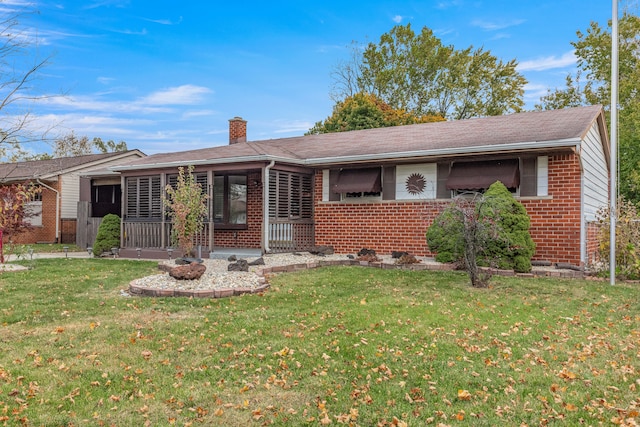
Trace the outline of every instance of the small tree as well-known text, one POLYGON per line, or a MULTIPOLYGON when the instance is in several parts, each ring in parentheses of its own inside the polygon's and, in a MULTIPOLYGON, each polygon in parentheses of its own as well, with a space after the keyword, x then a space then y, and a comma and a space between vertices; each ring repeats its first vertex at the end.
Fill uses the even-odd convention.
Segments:
MULTIPOLYGON (((617 204, 616 237, 616 276, 621 279, 626 279, 635 280, 640 279, 640 216, 638 210, 634 204, 627 200, 619 198, 617 204)), ((610 259, 610 215, 609 208, 605 207, 600 209, 596 214, 597 222, 599 226, 599 248, 598 253, 600 262, 600 270, 604 273, 609 271, 610 259)))
POLYGON ((2 240, 5 239, 11 243, 14 237, 30 229, 31 225, 27 220, 30 215, 25 209, 25 204, 31 200, 37 194, 41 192, 41 188, 34 186, 29 183, 16 184, 0 186, 0 262, 4 262, 4 257, 2 249, 2 240))
POLYGON ((93 247, 93 253, 96 257, 102 255, 102 253, 111 251, 111 248, 120 248, 120 236, 121 224, 120 217, 114 214, 106 214, 103 218, 98 229, 97 235, 93 247))
POLYGON ((459 262, 467 272, 473 287, 487 287, 490 277, 490 271, 482 271, 480 267, 484 252, 491 242, 499 238, 498 224, 482 215, 483 209, 486 199, 480 195, 471 198, 460 196, 455 198, 451 204, 437 217, 427 231, 427 240, 430 250, 437 253, 436 258, 439 262, 459 262))
POLYGON ((487 266, 514 270, 518 272, 527 272, 531 270, 531 258, 534 252, 535 245, 529 233, 530 220, 523 206, 516 200, 501 182, 493 183, 484 195, 477 195, 473 198, 457 197, 434 221, 427 231, 427 240, 430 250, 436 253, 436 260, 440 262, 460 262, 469 274, 473 287, 486 287, 490 276, 480 270, 478 266, 487 266))
POLYGON ((172 230, 171 237, 172 243, 178 246, 182 251, 184 256, 194 256, 194 236, 204 228, 204 221, 207 211, 206 201, 208 197, 203 191, 200 184, 196 182, 193 173, 193 166, 189 166, 186 174, 183 167, 179 167, 179 172, 175 188, 169 185, 166 186, 166 196, 163 201, 168 210, 168 214, 172 221, 172 230))

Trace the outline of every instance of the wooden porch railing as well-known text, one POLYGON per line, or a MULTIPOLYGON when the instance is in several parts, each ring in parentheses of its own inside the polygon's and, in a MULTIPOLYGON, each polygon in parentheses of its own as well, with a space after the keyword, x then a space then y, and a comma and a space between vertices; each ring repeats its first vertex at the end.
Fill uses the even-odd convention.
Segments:
MULTIPOLYGON (((171 246, 171 237, 172 223, 163 223, 159 222, 130 222, 124 221, 123 247, 128 248, 165 248, 171 246)), ((203 230, 197 234, 194 243, 197 248, 198 244, 204 248, 209 248, 209 224, 205 224, 203 230)))
MULTIPOLYGON (((314 245, 314 225, 312 221, 301 222, 297 221, 278 221, 270 220, 269 225, 269 247, 271 251, 276 253, 310 250, 314 245)), ((172 224, 158 222, 129 222, 125 221, 123 225, 123 248, 146 248, 163 249, 171 245, 171 234, 172 224)), ((209 224, 205 224, 205 228, 195 237, 195 247, 200 246, 204 249, 209 249, 209 224)))
POLYGON ((303 251, 308 250, 314 246, 314 225, 312 221, 299 222, 295 221, 282 221, 270 220, 269 225, 269 248, 272 252, 276 252, 280 253, 284 252, 303 251))

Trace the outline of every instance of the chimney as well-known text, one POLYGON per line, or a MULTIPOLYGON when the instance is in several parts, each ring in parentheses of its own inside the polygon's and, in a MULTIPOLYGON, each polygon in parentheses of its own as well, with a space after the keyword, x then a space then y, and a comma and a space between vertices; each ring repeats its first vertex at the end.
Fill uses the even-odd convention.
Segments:
POLYGON ((242 119, 242 118, 237 116, 229 120, 229 145, 234 144, 242 142, 246 142, 247 138, 246 137, 247 133, 246 128, 247 121, 242 119))

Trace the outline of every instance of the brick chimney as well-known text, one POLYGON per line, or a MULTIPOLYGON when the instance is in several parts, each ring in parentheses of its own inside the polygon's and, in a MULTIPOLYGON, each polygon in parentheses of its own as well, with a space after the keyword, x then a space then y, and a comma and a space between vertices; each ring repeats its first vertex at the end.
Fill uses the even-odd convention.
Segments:
POLYGON ((234 144, 242 142, 246 142, 247 130, 246 131, 247 121, 237 116, 229 120, 229 145, 234 144))

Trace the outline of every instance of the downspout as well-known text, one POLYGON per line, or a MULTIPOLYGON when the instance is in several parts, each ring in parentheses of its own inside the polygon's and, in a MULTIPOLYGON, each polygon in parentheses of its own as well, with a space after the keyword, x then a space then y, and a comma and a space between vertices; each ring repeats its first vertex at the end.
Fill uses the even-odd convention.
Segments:
POLYGON ((275 160, 273 160, 264 168, 263 185, 263 238, 264 242, 263 246, 265 254, 270 252, 269 241, 269 174, 270 170, 275 164, 275 160))
POLYGON ((39 178, 36 178, 36 182, 40 185, 56 193, 56 230, 55 235, 56 243, 60 243, 59 238, 60 213, 60 200, 59 202, 60 195, 59 191, 42 182, 39 178))

